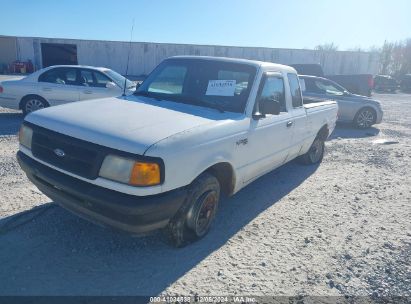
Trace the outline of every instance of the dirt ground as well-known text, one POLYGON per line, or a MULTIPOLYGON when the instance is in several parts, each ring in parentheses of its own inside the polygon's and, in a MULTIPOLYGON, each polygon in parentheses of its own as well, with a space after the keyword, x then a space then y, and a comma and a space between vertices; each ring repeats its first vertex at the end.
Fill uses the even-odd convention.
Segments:
POLYGON ((175 249, 168 246, 160 232, 140 239, 105 229, 87 222, 54 205, 29 182, 17 164, 15 154, 18 148, 17 132, 23 117, 17 112, 0 108, 0 295, 155 295, 159 294, 200 295, 328 295, 411 296, 411 152, 411 95, 398 94, 375 94, 374 97, 382 101, 385 114, 383 123, 367 130, 358 130, 339 125, 326 144, 326 156, 319 166, 302 166, 292 162, 261 178, 232 197, 223 201, 214 227, 203 240, 182 249, 175 249), (30 212, 25 212, 37 206, 47 206, 30 212))

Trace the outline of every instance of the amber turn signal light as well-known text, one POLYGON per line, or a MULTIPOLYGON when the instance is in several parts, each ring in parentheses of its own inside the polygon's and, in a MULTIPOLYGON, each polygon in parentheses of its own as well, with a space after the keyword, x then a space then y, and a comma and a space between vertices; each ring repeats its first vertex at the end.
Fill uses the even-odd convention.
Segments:
POLYGON ((133 167, 131 171, 130 177, 129 184, 137 186, 151 186, 155 185, 160 184, 160 166, 156 163, 150 163, 136 162, 133 167))

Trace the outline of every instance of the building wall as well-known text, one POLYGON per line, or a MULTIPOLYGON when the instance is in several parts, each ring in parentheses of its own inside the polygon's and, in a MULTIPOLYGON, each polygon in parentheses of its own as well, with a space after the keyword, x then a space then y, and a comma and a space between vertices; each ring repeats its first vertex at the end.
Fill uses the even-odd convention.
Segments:
POLYGON ((5 64, 9 64, 17 59, 17 49, 16 38, 14 37, 6 37, 0 36, 0 65, 5 64))
POLYGON ((130 47, 130 42, 66 39, 41 38, 17 37, 19 60, 31 59, 37 69, 42 67, 41 52, 41 43, 68 43, 77 45, 78 64, 97 66, 104 66, 115 70, 121 74, 125 74, 128 53, 130 49, 129 75, 139 75, 148 74, 159 62, 168 57, 178 55, 203 55, 232 57, 267 61, 284 64, 303 63, 320 63, 323 67, 325 74, 377 74, 379 58, 378 53, 344 51, 330 52, 296 49, 280 49, 256 47, 243 47, 221 46, 176 44, 132 42, 130 47))

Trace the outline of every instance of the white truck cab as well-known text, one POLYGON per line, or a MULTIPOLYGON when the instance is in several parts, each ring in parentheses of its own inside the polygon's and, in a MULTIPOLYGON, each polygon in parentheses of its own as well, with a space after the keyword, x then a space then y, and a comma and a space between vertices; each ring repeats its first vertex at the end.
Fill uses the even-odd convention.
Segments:
POLYGON ((297 157, 303 162, 309 164, 321 162, 324 151, 324 142, 334 129, 338 107, 334 101, 326 101, 304 105, 296 71, 290 67, 271 63, 239 59, 193 56, 180 56, 166 59, 150 74, 132 96, 100 99, 50 108, 34 112, 26 117, 20 132, 19 163, 30 179, 39 189, 60 205, 89 220, 138 234, 165 227, 175 245, 180 246, 207 233, 214 218, 221 195, 232 195, 262 175, 297 157))

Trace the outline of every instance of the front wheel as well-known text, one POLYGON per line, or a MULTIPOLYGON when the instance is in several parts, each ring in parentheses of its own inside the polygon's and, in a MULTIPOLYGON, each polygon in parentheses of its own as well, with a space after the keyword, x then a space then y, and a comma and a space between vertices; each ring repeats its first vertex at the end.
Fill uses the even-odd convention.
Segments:
POLYGON ((215 217, 218 207, 220 196, 220 185, 216 177, 208 173, 203 173, 189 186, 187 198, 184 204, 174 217, 166 228, 165 231, 172 245, 176 247, 181 247, 189 243, 199 239, 207 234, 215 217))
POLYGON ((358 128, 364 129, 370 127, 375 123, 376 119, 376 112, 371 108, 364 108, 360 110, 359 110, 354 119, 354 125, 358 128))
POLYGON ((315 164, 321 162, 324 156, 325 144, 324 140, 318 137, 317 137, 312 144, 310 148, 305 154, 301 155, 298 159, 300 163, 308 165, 315 164))

